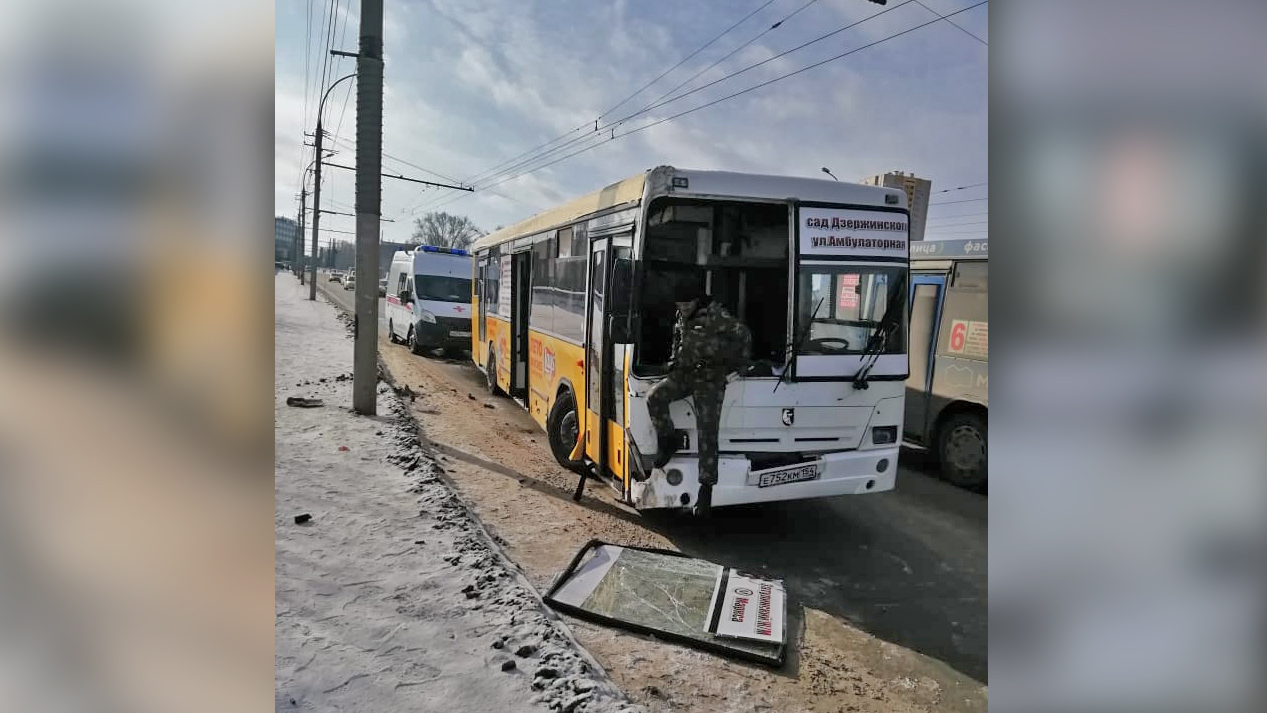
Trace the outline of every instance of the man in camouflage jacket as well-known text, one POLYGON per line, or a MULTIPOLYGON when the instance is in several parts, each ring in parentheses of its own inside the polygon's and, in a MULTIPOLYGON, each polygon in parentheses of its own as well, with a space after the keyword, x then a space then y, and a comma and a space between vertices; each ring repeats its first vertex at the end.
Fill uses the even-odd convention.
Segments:
POLYGON ((697 511, 706 513, 711 504, 711 488, 717 481, 719 423, 728 374, 745 369, 750 363, 752 336, 747 327, 708 296, 695 289, 687 289, 674 296, 678 308, 668 375, 649 390, 647 400, 650 417, 659 439, 655 467, 664 467, 678 446, 669 409, 670 402, 693 396, 697 428, 700 490, 696 506, 697 511))

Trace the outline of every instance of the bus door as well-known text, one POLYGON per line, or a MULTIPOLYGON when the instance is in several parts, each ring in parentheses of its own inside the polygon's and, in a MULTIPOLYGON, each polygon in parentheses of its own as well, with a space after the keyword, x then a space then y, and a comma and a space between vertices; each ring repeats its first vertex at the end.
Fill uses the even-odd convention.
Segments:
POLYGON ((511 315, 511 374, 510 395, 526 407, 528 396, 528 361, 529 357, 528 338, 531 285, 531 251, 523 251, 512 254, 511 283, 512 304, 511 315))
POLYGON ((486 356, 481 353, 487 344, 486 331, 486 317, 489 298, 490 281, 488 279, 488 266, 490 262, 486 256, 478 261, 476 276, 477 285, 478 311, 476 318, 477 324, 475 325, 477 349, 472 352, 473 359, 480 365, 487 364, 486 356))
POLYGON ((946 278, 944 274, 932 275, 913 275, 911 281, 909 339, 909 374, 906 384, 905 413, 905 431, 914 440, 925 445, 928 441, 927 430, 930 423, 929 400, 935 346, 945 290, 946 278))
MULTIPOLYGON (((624 392, 625 344, 619 345, 619 354, 612 338, 613 328, 619 329, 614 320, 613 308, 628 301, 628 295, 621 296, 612 294, 613 263, 622 262, 627 268, 631 252, 631 235, 599 237, 591 242, 589 266, 589 296, 586 325, 586 436, 585 453, 596 465, 600 473, 609 473, 621 481, 626 477, 623 430, 624 426, 624 392)), ((626 278, 620 288, 627 292, 630 286, 626 278)))

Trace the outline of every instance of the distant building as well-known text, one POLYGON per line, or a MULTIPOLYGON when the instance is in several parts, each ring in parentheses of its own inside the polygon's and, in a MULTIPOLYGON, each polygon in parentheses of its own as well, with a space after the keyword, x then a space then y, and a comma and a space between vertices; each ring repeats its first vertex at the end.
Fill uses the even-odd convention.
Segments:
POLYGON ((910 214, 910 241, 923 241, 931 186, 931 180, 919 178, 914 175, 897 171, 863 178, 861 184, 903 189, 907 195, 910 214))
POLYGON ((275 261, 293 261, 294 240, 298 232, 298 225, 293 219, 277 216, 275 220, 275 261))

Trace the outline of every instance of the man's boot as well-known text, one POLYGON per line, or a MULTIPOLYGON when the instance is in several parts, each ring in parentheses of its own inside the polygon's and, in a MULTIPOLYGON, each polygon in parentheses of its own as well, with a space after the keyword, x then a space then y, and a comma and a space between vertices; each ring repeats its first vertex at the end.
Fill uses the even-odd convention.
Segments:
POLYGON ((673 455, 677 452, 680 441, 681 430, 673 430, 665 434, 660 434, 658 440, 657 454, 655 460, 654 467, 661 468, 669 462, 673 455))

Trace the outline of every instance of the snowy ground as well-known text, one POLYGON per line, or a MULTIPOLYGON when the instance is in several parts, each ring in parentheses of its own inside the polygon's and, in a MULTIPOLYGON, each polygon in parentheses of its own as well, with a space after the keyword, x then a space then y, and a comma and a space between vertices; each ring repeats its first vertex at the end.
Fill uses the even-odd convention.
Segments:
POLYGON ((443 481, 441 467, 421 450, 415 428, 398 396, 380 383, 378 417, 358 417, 350 411, 352 343, 343 319, 324 299, 311 303, 295 278, 282 272, 275 284, 275 375, 276 581, 275 710, 438 711, 638 711, 542 602, 521 572, 507 561, 485 531, 443 481), (287 396, 320 397, 326 406, 310 409, 287 407, 287 396), (299 514, 311 514, 310 522, 295 524, 299 514))

